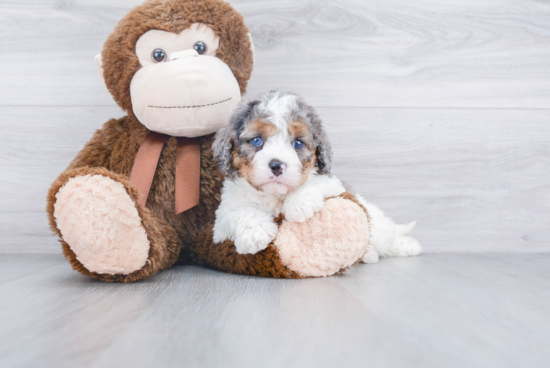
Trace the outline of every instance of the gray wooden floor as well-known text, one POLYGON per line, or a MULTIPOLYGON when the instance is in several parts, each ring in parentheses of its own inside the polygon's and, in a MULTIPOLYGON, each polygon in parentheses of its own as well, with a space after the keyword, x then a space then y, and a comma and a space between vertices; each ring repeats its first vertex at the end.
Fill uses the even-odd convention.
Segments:
POLYGON ((361 265, 338 277, 300 281, 251 278, 194 267, 177 267, 138 284, 101 284, 75 273, 60 255, 60 247, 47 228, 44 199, 49 186, 93 133, 109 118, 122 116, 97 74, 93 59, 120 18, 143 0, 0 0, 0 309, 0 367, 429 367, 550 367, 550 1, 532 0, 278 0, 230 0, 246 20, 256 45, 256 66, 249 84, 248 98, 273 88, 297 91, 320 111, 335 150, 334 172, 400 222, 419 220, 414 234, 422 243, 427 254, 411 259, 386 259, 375 265, 361 265))
POLYGON ((277 280, 226 274, 198 267, 177 267, 143 282, 134 284, 108 284, 97 282, 75 273, 59 255, 0 255, 0 367, 342 367, 499 367, 549 367, 550 360, 550 254, 544 254, 433 254, 409 259, 383 259, 379 264, 358 266, 342 275, 323 279, 297 280, 277 280))

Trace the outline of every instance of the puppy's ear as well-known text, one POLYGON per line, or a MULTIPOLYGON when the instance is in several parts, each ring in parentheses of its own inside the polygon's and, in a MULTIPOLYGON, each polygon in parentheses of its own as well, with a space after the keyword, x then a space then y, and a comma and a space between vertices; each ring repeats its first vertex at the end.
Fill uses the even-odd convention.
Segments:
POLYGON ((321 126, 318 132, 316 139, 319 143, 316 154, 317 156, 317 164, 320 170, 324 174, 331 174, 332 158, 332 150, 331 145, 328 139, 326 132, 322 126, 321 126))
POLYGON ((257 100, 247 102, 241 102, 237 107, 234 112, 229 125, 217 132, 213 146, 214 158, 217 162, 223 174, 229 176, 235 173, 232 163, 232 151, 238 144, 238 138, 244 129, 246 122, 251 120, 253 118, 254 108, 261 101, 257 100))
POLYGON ((234 170, 232 166, 232 157, 233 141, 231 134, 232 126, 230 125, 224 128, 223 128, 216 133, 215 139, 212 147, 214 155, 214 158, 218 164, 223 174, 228 176, 233 174, 234 170))
POLYGON ((326 174, 331 174, 332 156, 332 150, 331 145, 321 120, 314 108, 306 104, 300 100, 301 106, 299 107, 306 111, 306 115, 310 122, 312 127, 313 138, 317 146, 316 152, 317 160, 317 165, 321 173, 326 174))

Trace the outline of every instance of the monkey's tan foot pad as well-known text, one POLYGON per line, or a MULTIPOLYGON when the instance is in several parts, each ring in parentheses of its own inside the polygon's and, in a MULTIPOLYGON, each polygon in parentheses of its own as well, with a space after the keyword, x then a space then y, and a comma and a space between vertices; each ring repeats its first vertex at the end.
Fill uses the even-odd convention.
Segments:
POLYGON ((286 221, 281 224, 277 237, 274 244, 277 248, 282 262, 289 269, 303 276, 310 277, 318 277, 329 276, 349 267, 358 261, 365 254, 369 241, 369 227, 367 215, 358 205, 347 199, 336 197, 327 200, 323 209, 317 213, 310 219, 304 223, 290 222, 286 221))
POLYGON ((100 274, 121 274, 126 275, 143 268, 148 258, 150 246, 148 238, 135 205, 122 184, 102 175, 86 175, 70 179, 57 193, 54 214, 55 220, 64 240, 70 247, 84 267, 90 271, 100 274))

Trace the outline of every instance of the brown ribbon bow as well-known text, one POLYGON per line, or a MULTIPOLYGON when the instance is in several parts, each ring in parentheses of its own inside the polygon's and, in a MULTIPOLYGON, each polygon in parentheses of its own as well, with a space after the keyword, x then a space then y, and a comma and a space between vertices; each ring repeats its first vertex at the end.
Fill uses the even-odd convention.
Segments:
MULTIPOLYGON (((179 214, 199 204, 200 176, 200 143, 198 138, 187 138, 177 137, 176 162, 175 185, 175 213, 179 214)), ((139 201, 142 205, 146 204, 149 193, 160 157, 163 147, 170 136, 153 132, 150 132, 140 147, 138 151, 130 177, 130 183, 137 187, 140 193, 139 201)))

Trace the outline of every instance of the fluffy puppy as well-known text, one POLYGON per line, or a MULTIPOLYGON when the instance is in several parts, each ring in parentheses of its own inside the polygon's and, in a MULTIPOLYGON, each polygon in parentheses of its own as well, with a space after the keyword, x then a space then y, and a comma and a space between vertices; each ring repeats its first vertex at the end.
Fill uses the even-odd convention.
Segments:
MULTIPOLYGON (((274 220, 281 213, 287 221, 303 222, 311 218, 315 213, 323 208, 325 199, 336 196, 348 190, 338 178, 331 174, 332 151, 320 119, 314 109, 294 94, 271 91, 252 101, 241 103, 234 114, 230 125, 218 132, 213 146, 214 156, 226 177, 214 227, 214 242, 220 242, 229 239, 234 242, 237 252, 243 254, 253 254, 265 249, 277 234, 278 227, 274 220)), ((377 207, 368 203, 360 196, 354 193, 359 202, 367 209, 371 218, 371 248, 362 261, 369 263, 377 262, 379 255, 396 256, 418 255, 421 251, 421 246, 416 240, 405 235, 414 227, 414 223, 407 225, 397 225, 377 207)))

